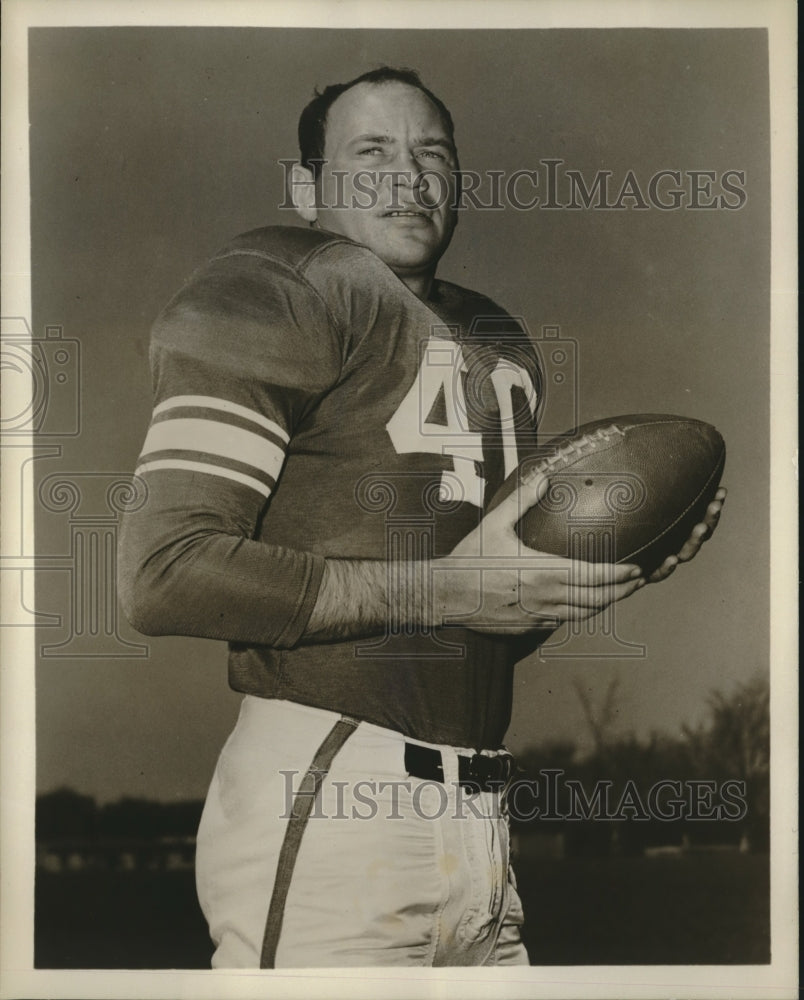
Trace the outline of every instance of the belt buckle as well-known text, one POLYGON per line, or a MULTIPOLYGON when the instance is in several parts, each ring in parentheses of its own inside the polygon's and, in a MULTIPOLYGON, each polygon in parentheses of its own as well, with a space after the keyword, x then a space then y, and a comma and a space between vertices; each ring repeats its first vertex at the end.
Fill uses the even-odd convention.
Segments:
POLYGON ((464 785, 473 786, 479 790, 504 792, 511 780, 514 768, 512 754, 505 752, 494 757, 477 753, 471 757, 466 758, 466 779, 460 783, 464 785))
POLYGON ((490 768, 484 762, 488 759, 480 754, 476 754, 468 758, 467 772, 468 778, 474 780, 482 789, 490 776, 489 772, 490 768))
POLYGON ((405 742, 404 758, 406 771, 412 776, 425 780, 429 780, 444 783, 444 772, 441 752, 433 748, 405 742))

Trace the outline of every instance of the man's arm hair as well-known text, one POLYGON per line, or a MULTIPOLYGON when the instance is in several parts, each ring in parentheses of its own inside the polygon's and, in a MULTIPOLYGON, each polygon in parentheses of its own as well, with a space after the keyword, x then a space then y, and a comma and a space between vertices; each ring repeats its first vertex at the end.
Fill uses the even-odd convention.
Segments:
POLYGON ((425 562, 387 562, 379 560, 327 559, 316 601, 302 637, 302 642, 322 642, 362 638, 380 634, 395 626, 429 627, 436 616, 435 599, 432 593, 432 564, 425 562))
POLYGON ((388 582, 388 566, 384 562, 372 560, 359 560, 327 559, 325 564, 317 599, 303 634, 302 641, 313 642, 337 641, 380 634, 384 630, 389 619, 390 606, 388 582))

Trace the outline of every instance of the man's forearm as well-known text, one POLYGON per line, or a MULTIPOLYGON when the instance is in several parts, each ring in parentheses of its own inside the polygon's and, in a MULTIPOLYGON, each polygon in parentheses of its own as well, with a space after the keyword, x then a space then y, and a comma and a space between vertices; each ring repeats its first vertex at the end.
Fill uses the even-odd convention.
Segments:
POLYGON ((301 641, 317 642, 367 637, 380 634, 395 626, 426 626, 431 624, 433 616, 431 564, 424 562, 387 562, 379 560, 359 560, 327 559, 317 599, 301 641))
MULTIPOLYGON (((462 556, 458 559, 443 557, 429 561, 400 561, 327 559, 315 605, 300 641, 312 643, 363 638, 406 629, 424 629, 461 623, 470 628, 513 636, 546 627, 552 631, 556 626, 549 617, 528 610, 522 605, 516 559, 492 560, 462 556)), ((566 578, 561 576, 560 593, 566 596, 566 578)))

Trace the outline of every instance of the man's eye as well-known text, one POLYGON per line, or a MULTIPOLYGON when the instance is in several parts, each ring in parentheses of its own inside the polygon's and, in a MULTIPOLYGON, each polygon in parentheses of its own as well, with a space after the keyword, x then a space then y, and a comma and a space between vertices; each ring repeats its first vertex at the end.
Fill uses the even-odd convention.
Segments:
POLYGON ((359 150, 360 155, 369 155, 378 154, 382 153, 382 148, 378 146, 374 146, 372 147, 368 147, 359 150))
POLYGON ((441 152, 435 149, 424 149, 420 151, 417 156, 427 158, 434 158, 442 160, 446 159, 445 155, 441 152))

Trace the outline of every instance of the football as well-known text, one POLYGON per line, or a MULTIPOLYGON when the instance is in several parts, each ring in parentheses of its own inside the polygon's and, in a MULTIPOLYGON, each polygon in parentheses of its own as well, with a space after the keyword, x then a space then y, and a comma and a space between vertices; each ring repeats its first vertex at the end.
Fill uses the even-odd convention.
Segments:
POLYGON ((542 500, 524 513, 517 526, 518 535, 529 548, 591 562, 633 562, 648 574, 681 548, 695 525, 700 522, 718 487, 725 463, 725 442, 715 427, 699 420, 665 414, 633 414, 594 421, 581 426, 575 433, 557 436, 542 447, 507 478, 489 505, 491 510, 517 487, 521 477, 538 470, 548 474, 549 488, 542 500))

